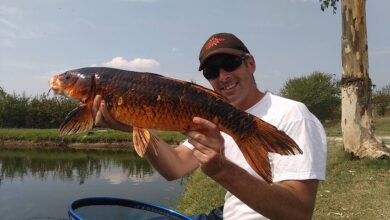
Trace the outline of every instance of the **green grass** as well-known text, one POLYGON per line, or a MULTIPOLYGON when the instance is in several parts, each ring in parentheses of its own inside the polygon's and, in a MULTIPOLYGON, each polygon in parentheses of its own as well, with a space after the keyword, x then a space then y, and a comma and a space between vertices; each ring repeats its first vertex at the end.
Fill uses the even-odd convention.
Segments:
POLYGON ((186 190, 184 193, 184 195, 178 203, 177 210, 181 212, 186 214, 207 213, 214 208, 222 205, 224 200, 224 196, 226 192, 225 189, 215 182, 209 177, 204 174, 198 169, 190 176, 187 182, 186 186, 186 190))
POLYGON ((343 151, 341 143, 329 142, 327 169, 327 180, 321 183, 318 191, 316 204, 313 219, 331 219, 338 218, 361 219, 390 219, 390 159, 374 160, 367 159, 359 160, 354 160, 347 154, 343 151))
MULTIPOLYGON (((376 135, 381 136, 386 136, 390 135, 390 117, 388 116, 386 117, 374 118, 375 132, 376 135)), ((326 128, 327 135, 332 137, 337 136, 342 136, 341 127, 341 125, 339 121, 335 122, 334 121, 332 122, 328 122, 324 124, 325 130, 326 128)))
MULTIPOLYGON (((100 129, 96 128, 89 132, 85 133, 71 135, 67 135, 62 137, 58 135, 58 129, 30 129, 8 128, 0 128, 0 140, 30 140, 34 141, 45 140, 59 141, 57 140, 66 141, 97 142, 102 141, 112 142, 117 141, 132 141, 132 134, 113 130, 109 129, 100 129)), ((390 117, 384 117, 375 119, 376 135, 383 136, 390 135, 390 117)), ((179 133, 175 132, 168 132, 160 131, 156 133, 158 136, 169 143, 176 144, 185 139, 185 136, 179 133)), ((341 131, 340 122, 329 122, 324 125, 328 136, 341 136, 341 131)))
POLYGON ((390 134, 390 117, 382 117, 384 118, 375 119, 375 124, 376 134, 379 135, 389 136, 390 134))

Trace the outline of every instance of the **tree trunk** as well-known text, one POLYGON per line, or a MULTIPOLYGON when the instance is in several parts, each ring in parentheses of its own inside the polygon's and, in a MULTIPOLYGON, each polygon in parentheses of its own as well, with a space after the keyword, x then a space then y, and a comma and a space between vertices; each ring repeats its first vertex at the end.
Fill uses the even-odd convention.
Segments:
POLYGON ((343 68, 341 84, 342 96, 342 116, 341 124, 343 136, 344 149, 359 158, 369 157, 370 158, 378 158, 390 156, 389 152, 385 145, 376 138, 374 132, 374 126, 372 114, 371 93, 372 95, 372 84, 368 72, 368 55, 367 36, 365 8, 366 0, 342 0, 342 64, 343 68))

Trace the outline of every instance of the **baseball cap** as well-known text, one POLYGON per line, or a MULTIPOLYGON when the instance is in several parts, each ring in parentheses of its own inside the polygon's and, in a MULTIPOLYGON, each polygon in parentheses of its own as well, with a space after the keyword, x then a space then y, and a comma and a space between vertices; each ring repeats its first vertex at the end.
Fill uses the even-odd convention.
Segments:
POLYGON ((203 65, 205 60, 211 56, 217 54, 228 54, 232 55, 239 56, 243 55, 243 53, 250 53, 249 51, 242 41, 233 34, 229 33, 218 33, 213 35, 212 35, 205 43, 202 48, 199 55, 200 66, 199 67, 199 71, 203 69, 203 65))

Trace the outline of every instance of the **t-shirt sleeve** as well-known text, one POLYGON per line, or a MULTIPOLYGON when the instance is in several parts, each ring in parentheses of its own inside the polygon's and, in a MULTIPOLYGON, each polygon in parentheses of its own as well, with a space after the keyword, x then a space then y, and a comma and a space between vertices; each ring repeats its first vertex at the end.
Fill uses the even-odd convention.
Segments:
POLYGON ((282 130, 294 140, 302 150, 303 154, 283 156, 278 154, 272 153, 269 154, 272 172, 273 174, 273 181, 277 182, 285 180, 294 180, 313 179, 324 180, 326 171, 326 162, 327 144, 326 135, 323 127, 318 120, 306 119, 302 119, 286 122, 278 128, 282 130))

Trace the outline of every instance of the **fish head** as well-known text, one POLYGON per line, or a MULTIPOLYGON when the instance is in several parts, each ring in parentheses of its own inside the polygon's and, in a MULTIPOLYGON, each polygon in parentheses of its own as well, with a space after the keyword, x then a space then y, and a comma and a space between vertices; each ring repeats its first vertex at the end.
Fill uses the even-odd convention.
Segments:
POLYGON ((55 94, 63 94, 84 102, 86 100, 91 96, 93 84, 94 82, 93 75, 89 74, 84 74, 83 72, 76 70, 72 70, 59 74, 55 75, 49 80, 50 89, 54 91, 55 94))

